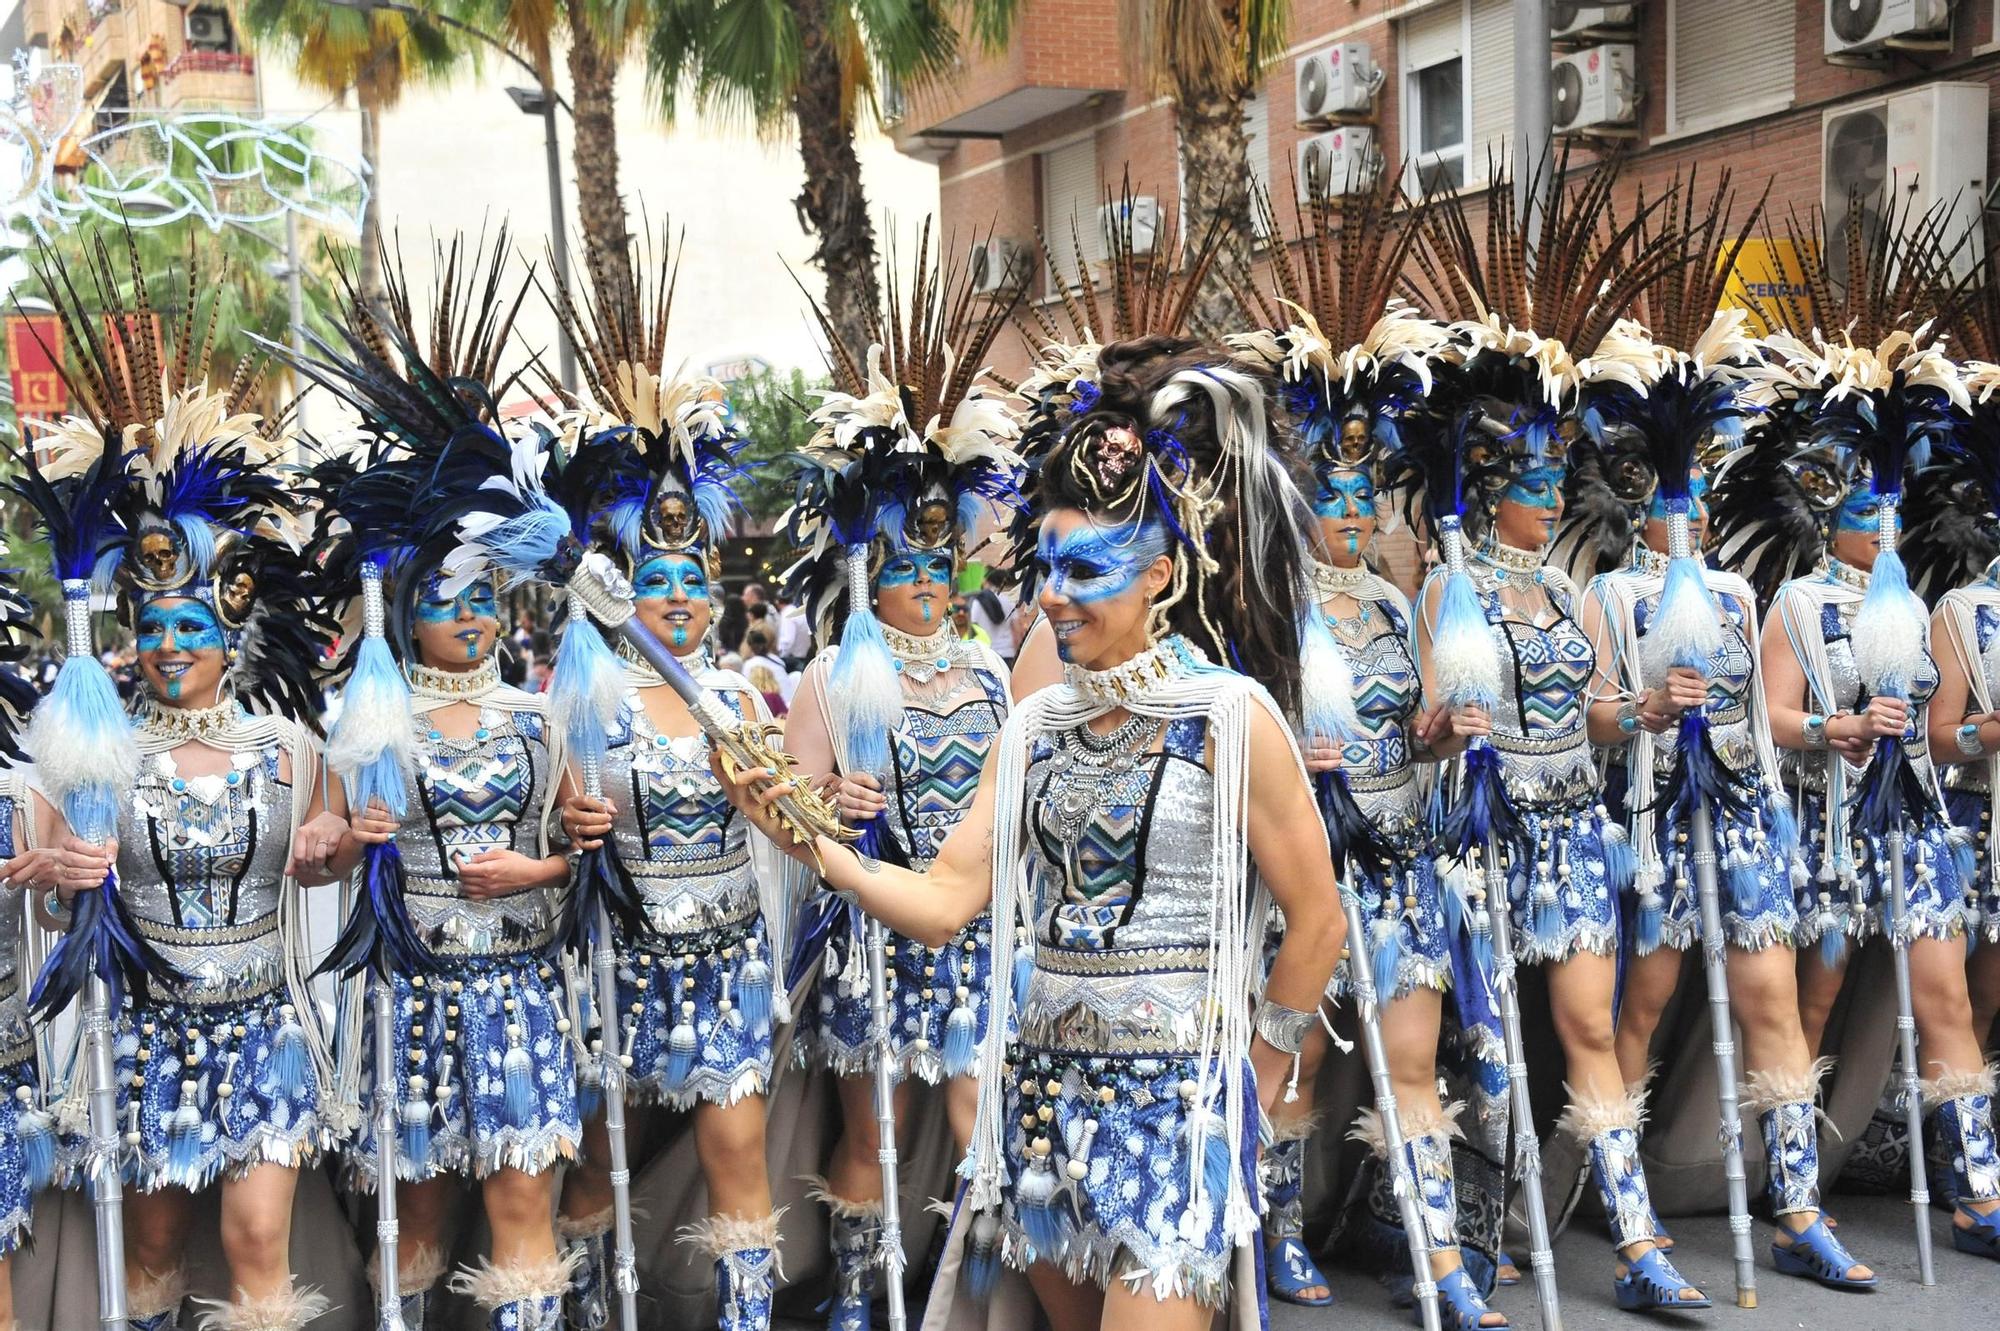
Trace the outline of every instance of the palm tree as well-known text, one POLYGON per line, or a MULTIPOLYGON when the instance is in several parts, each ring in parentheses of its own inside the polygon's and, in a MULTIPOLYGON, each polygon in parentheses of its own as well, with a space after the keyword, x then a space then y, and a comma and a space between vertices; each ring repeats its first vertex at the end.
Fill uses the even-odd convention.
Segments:
POLYGON ((882 80, 918 90, 951 74, 961 45, 954 18, 963 18, 971 35, 988 48, 1004 45, 1018 0, 652 0, 653 18, 647 42, 648 77, 662 109, 671 118, 686 96, 700 109, 748 115, 765 132, 796 128, 805 182, 795 203, 802 228, 818 241, 811 261, 825 273, 827 317, 844 342, 864 346, 867 315, 879 306, 875 234, 853 140, 859 112, 875 105, 882 80))
POLYGON ((1170 99, 1176 114, 1188 235, 1203 235, 1215 217, 1224 218, 1225 238, 1219 261, 1210 267, 1193 310, 1196 323, 1220 331, 1236 306, 1228 289, 1232 274, 1248 271, 1252 240, 1248 146, 1243 124, 1248 101, 1264 68, 1285 50, 1290 28, 1287 0, 1119 0, 1121 42, 1141 92, 1170 99))
MULTIPOLYGON (((379 161, 381 115, 394 107, 410 84, 445 76, 460 56, 443 28, 413 13, 327 0, 244 0, 243 19, 253 42, 290 53, 298 77, 308 85, 338 96, 352 90, 362 114, 361 142, 364 159, 375 169, 379 161)), ((363 211, 360 250, 360 289, 365 300, 378 301, 383 294, 379 239, 381 234, 380 171, 376 168, 363 211)))

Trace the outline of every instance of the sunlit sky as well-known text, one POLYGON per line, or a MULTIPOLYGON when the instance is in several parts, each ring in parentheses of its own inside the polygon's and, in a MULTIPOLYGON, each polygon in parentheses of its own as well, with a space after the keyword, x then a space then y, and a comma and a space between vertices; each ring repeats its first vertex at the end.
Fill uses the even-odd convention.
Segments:
MULTIPOLYGON (((664 126, 646 105, 642 71, 634 66, 620 76, 618 106, 622 188, 635 231, 642 214, 685 233, 685 251, 669 338, 672 357, 697 367, 754 354, 777 366, 820 367, 819 341, 787 263, 817 292, 820 278, 806 265, 814 245, 799 226, 793 204, 802 174, 794 140, 763 141, 749 127, 706 121, 664 126)), ((411 91, 383 120, 376 180, 388 226, 400 227, 414 287, 427 285, 416 269, 428 269, 428 236, 508 218, 522 253, 540 258, 550 229, 542 120, 519 112, 504 88, 529 82, 526 72, 500 59, 491 59, 447 89, 411 91)), ((866 188, 879 220, 890 215, 899 232, 911 234, 938 202, 936 169, 897 153, 887 138, 869 130, 860 147, 866 188)), ((275 61, 264 62, 264 105, 274 113, 311 111, 328 100, 303 88, 275 61)), ((527 345, 554 348, 554 322, 532 295, 522 324, 527 345)), ((576 247, 574 188, 565 122, 563 164, 571 245, 576 247)), ((557 74, 567 95, 567 72, 557 74)))

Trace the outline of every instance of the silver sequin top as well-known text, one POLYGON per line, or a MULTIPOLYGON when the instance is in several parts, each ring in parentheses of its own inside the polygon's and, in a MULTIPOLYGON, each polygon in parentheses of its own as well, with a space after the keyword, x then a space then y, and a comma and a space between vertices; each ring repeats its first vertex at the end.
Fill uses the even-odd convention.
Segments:
POLYGON ((1409 646, 1407 610, 1398 596, 1360 602, 1355 617, 1324 616, 1348 658, 1360 735, 1341 745, 1341 776, 1361 813, 1401 851, 1413 852, 1420 837, 1423 794, 1414 763, 1411 724, 1421 704, 1421 679, 1409 646))
POLYGON ((1505 756, 1503 774, 1510 795, 1521 808, 1561 808, 1595 800, 1599 786, 1598 770, 1586 731, 1585 693, 1596 659, 1588 638, 1572 616, 1574 586, 1557 570, 1545 567, 1532 574, 1505 573, 1475 561, 1471 571, 1498 649, 1502 675, 1501 700, 1492 717, 1491 743, 1505 756), (1539 625, 1502 614, 1502 584, 1518 586, 1531 581, 1537 619, 1553 617, 1551 624, 1539 625))
MULTIPOLYGON (((0 1067, 18 1062, 33 1053, 33 1032, 29 1022, 22 974, 23 904, 12 892, 0 893, 0 1067)), ((0 771, 0 861, 11 858, 23 848, 26 820, 33 815, 26 786, 16 772, 0 771)))
POLYGON ((539 824, 549 791, 549 764, 539 709, 511 709, 505 702, 529 697, 502 689, 481 700, 478 727, 468 739, 453 740, 419 722, 417 750, 419 770, 414 806, 395 838, 406 870, 406 902, 416 930, 436 954, 443 957, 507 956, 547 946, 556 928, 557 895, 549 888, 531 887, 501 898, 477 901, 464 897, 456 872, 457 863, 490 849, 511 850, 531 857, 540 854, 539 824))
POLYGON ((1212 920, 1214 781, 1204 764, 1206 723, 1198 718, 1167 723, 1159 751, 1114 765, 1100 780, 1063 736, 1044 737, 1033 746, 1026 784, 1030 871, 1036 924, 1035 969, 1026 1002, 1019 1011, 1020 1039, 1027 1046, 1086 1052, 1172 1053, 1194 1051, 1207 985, 1212 920))
MULTIPOLYGON (((681 934, 745 923, 758 914, 759 897, 748 844, 748 825, 729 803, 709 766, 710 743, 702 733, 672 738, 658 733, 646 715, 640 690, 627 692, 619 733, 613 736, 602 774, 604 793, 618 806, 612 831, 618 856, 640 890, 653 928, 664 935, 681 934)), ((727 691, 722 696, 735 709, 738 699, 727 691)))
POLYGON ((270 993, 284 982, 284 953, 278 912, 293 820, 291 783, 280 779, 282 748, 277 743, 234 752, 224 773, 182 776, 170 750, 145 756, 135 789, 121 801, 117 831, 119 891, 139 933, 188 983, 159 989, 194 1002, 234 1001, 270 993))

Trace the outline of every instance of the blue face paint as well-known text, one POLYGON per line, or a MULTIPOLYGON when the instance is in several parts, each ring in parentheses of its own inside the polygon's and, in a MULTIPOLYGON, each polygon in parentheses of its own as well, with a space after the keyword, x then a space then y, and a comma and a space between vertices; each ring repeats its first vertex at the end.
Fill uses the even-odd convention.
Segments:
POLYGON ((1169 535, 1158 523, 1079 527, 1059 538, 1048 526, 1043 529, 1037 555, 1046 572, 1047 585, 1053 594, 1077 604, 1090 604, 1126 593, 1153 562, 1168 551, 1169 535))
MULTIPOLYGON (((652 557, 641 565, 634 578, 635 595, 641 599, 700 601, 710 601, 710 589, 705 565, 688 555, 670 554, 652 557)), ((688 625, 684 621, 673 626, 673 646, 686 647, 688 639, 688 625)))
POLYGON ((1328 519, 1359 518, 1372 520, 1377 516, 1374 487, 1366 474, 1353 470, 1328 468, 1319 473, 1314 509, 1317 516, 1328 519))
POLYGON ((1878 535, 1879 528, 1880 499, 1864 483, 1849 494, 1838 511, 1837 528, 1838 532, 1878 535))
POLYGON ((925 580, 941 585, 950 583, 954 561, 952 555, 946 552, 899 553, 886 561, 878 576, 878 587, 885 589, 914 585, 925 580))
MULTIPOLYGON (((1692 521, 1706 518, 1705 497, 1709 491, 1709 482, 1704 474, 1696 473, 1689 481, 1689 501, 1688 512, 1692 521)), ((1656 490, 1648 508, 1648 517, 1664 521, 1669 516, 1665 498, 1656 490)))
POLYGON ((1541 465, 1522 472, 1511 481, 1503 495, 1503 501, 1541 510, 1556 510, 1559 506, 1564 470, 1561 466, 1541 465))
MULTIPOLYGON (((492 620, 497 624, 499 616, 496 592, 490 579, 479 578, 453 597, 442 594, 439 581, 434 579, 427 587, 425 594, 417 603, 416 616, 420 623, 435 625, 453 623, 467 616, 474 620, 492 620)), ((466 660, 477 659, 483 633, 475 628, 458 635, 465 645, 466 660)))
MULTIPOLYGON (((219 652, 225 649, 225 639, 219 620, 206 604, 197 600, 180 600, 169 604, 158 601, 149 603, 140 610, 136 625, 137 648, 141 654, 219 652)), ((183 681, 176 676, 166 681, 169 699, 179 699, 183 681)))

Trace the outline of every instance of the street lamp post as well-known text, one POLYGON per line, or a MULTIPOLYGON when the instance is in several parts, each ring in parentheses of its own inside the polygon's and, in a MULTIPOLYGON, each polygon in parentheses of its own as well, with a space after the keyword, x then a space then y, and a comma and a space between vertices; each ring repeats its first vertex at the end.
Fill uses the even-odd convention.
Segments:
POLYGON ((1551 25, 1549 0, 1514 0, 1515 169, 1513 183, 1517 213, 1526 223, 1531 256, 1538 246, 1546 201, 1556 184, 1552 142, 1551 75, 1551 25))

